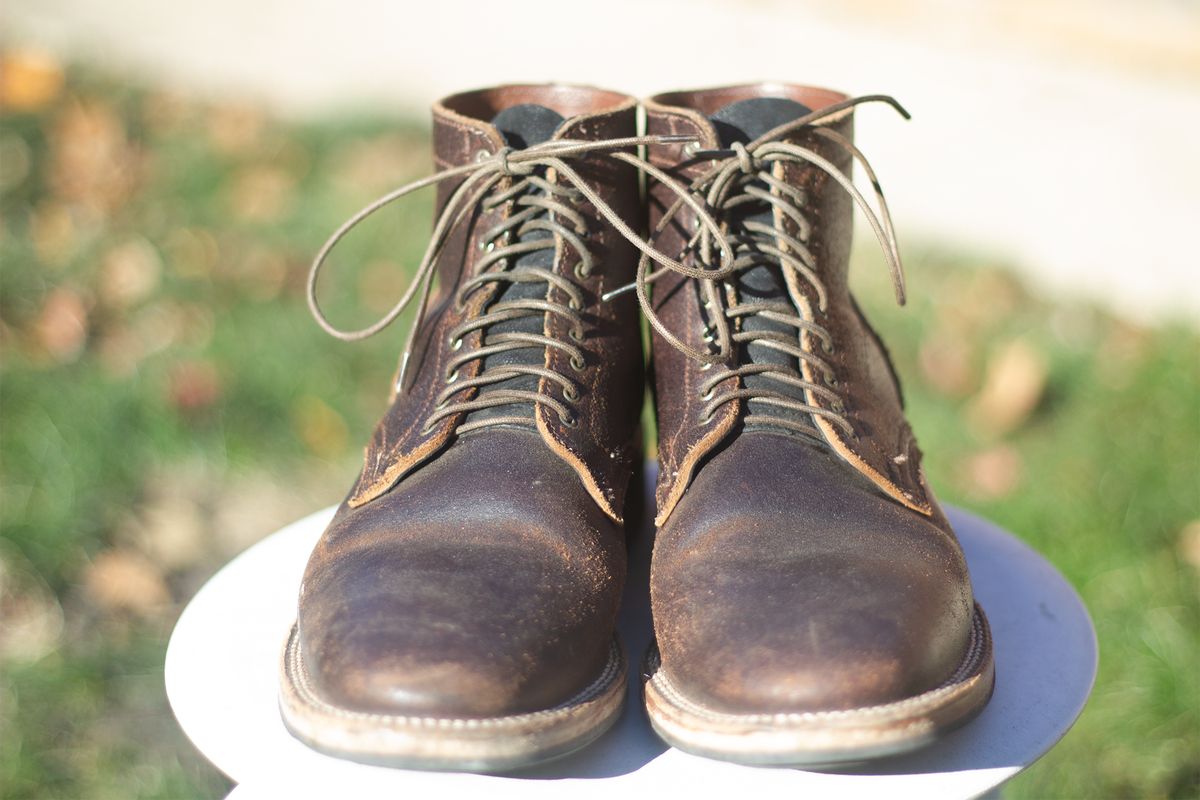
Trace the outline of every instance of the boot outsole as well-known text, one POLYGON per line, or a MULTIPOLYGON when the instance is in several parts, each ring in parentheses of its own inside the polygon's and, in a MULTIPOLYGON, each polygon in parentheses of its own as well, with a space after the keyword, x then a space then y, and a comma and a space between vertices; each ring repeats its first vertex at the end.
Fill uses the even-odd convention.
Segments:
POLYGON ((672 683, 662 666, 657 646, 653 642, 646 655, 643 671, 645 707, 654 730, 668 743, 681 750, 706 757, 746 764, 818 767, 865 761, 916 750, 974 718, 986 706, 994 687, 994 663, 990 628, 981 607, 976 603, 970 641, 958 669, 944 684, 928 692, 885 705, 821 712, 762 714, 736 714, 717 711, 686 698, 672 683))
POLYGON ((476 772, 501 772, 561 757, 589 744, 610 728, 620 716, 626 692, 626 659, 618 641, 614 638, 607 661, 599 676, 576 696, 554 708, 508 716, 473 718, 406 716, 364 712, 341 708, 321 698, 315 691, 301 659, 299 630, 293 625, 282 654, 279 705, 283 720, 290 733, 312 748, 332 756, 375 765, 416 769, 476 772))

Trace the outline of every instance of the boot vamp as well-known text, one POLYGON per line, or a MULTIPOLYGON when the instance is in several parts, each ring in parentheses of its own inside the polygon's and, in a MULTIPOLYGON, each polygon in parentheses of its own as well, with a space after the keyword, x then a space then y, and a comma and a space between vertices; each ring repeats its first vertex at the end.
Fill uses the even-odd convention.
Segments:
POLYGON ((625 571, 625 546, 619 527, 598 508, 572 469, 545 447, 536 431, 491 427, 464 435, 443 453, 381 497, 355 510, 343 505, 310 558, 302 586, 298 619, 305 667, 319 694, 336 706, 374 713, 452 717, 487 717, 535 711, 564 703, 598 676, 607 658, 625 571))
POLYGON ((955 671, 968 644, 973 607, 969 577, 961 550, 951 531, 891 501, 834 455, 793 436, 765 432, 744 432, 702 468, 657 537, 651 585, 656 634, 666 674, 691 699, 727 713, 767 713, 842 710, 892 702, 935 688, 955 671))

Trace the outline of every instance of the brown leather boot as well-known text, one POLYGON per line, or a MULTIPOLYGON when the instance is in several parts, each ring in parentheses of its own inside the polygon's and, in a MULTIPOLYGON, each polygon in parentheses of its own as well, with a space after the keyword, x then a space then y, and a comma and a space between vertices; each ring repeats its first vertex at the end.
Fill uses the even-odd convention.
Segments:
POLYGON ((621 160, 635 146, 636 100, 590 87, 509 86, 451 96, 433 107, 433 141, 438 175, 382 198, 343 226, 315 262, 310 289, 331 246, 364 216, 409 190, 439 183, 434 239, 409 292, 383 321, 342 338, 361 338, 382 328, 416 295, 422 307, 388 409, 366 450, 363 472, 311 555, 301 587, 298 616, 283 657, 281 709, 290 731, 315 748, 352 759, 407 767, 499 770, 563 754, 599 736, 617 718, 625 692, 625 661, 613 632, 627 564, 621 517, 633 469, 640 462, 639 418, 643 380, 636 302, 630 295, 601 303, 600 294, 632 280, 639 241, 627 226, 642 227, 635 159, 621 160), (425 302, 435 270, 442 290, 425 302))
POLYGON ((658 149, 651 158, 707 202, 724 235, 710 236, 662 183, 651 188, 651 221, 658 231, 656 246, 686 262, 694 271, 639 269, 639 291, 653 326, 652 352, 659 431, 658 531, 652 566, 651 591, 657 647, 647 655, 645 701, 653 726, 668 742, 686 751, 747 763, 816 764, 868 758, 912 749, 968 719, 986 704, 994 682, 989 626, 974 599, 962 550, 926 483, 889 356, 847 289, 853 205, 862 205, 882 243, 902 303, 903 285, 894 235, 880 194, 878 216, 848 180, 853 159, 863 160, 851 143, 854 105, 888 98, 858 98, 800 86, 751 85, 659 95, 646 103, 649 134, 694 134, 702 144, 658 149))

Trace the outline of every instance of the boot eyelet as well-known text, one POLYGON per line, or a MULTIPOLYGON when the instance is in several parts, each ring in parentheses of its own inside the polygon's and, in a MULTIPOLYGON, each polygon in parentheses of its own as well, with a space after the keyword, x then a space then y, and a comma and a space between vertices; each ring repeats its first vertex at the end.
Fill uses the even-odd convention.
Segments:
POLYGON ((592 271, 583 269, 582 262, 577 264, 574 269, 574 274, 577 279, 581 280, 585 280, 589 278, 592 271))
POLYGON ((453 372, 446 376, 446 384, 452 384, 456 382, 459 376, 459 370, 455 369, 453 372))
POLYGON ((571 298, 568 303, 568 307, 570 310, 577 311, 581 310, 582 306, 578 300, 571 298))
POLYGON ((569 401, 574 402, 579 399, 579 393, 574 386, 565 386, 563 389, 563 397, 569 401))
POLYGON ((565 426, 569 428, 573 428, 577 427, 578 423, 577 419, 574 416, 568 415, 564 417, 560 415, 559 419, 560 423, 565 426))
POLYGON ((825 354, 834 354, 834 349, 832 343, 826 340, 822 339, 821 345, 822 349, 825 354))
POLYGON ((569 362, 572 368, 577 371, 583 371, 586 366, 584 359, 580 356, 576 355, 572 355, 569 362))
POLYGON ((581 342, 584 340, 584 333, 582 329, 573 328, 567 333, 571 338, 576 341, 581 342))
POLYGON ((463 341, 461 337, 451 341, 450 346, 451 350, 457 351, 462 348, 463 341))
POLYGON ((831 409, 839 414, 845 412, 846 409, 844 403, 840 400, 834 400, 831 404, 831 409))
POLYGON ((481 149, 476 155, 475 161, 479 162, 483 162, 492 157, 492 153, 485 149, 481 149))
POLYGON ((699 369, 703 372, 708 370, 712 368, 713 364, 711 362, 707 362, 702 364, 699 369))
POLYGON ((714 391, 712 387, 706 391, 698 395, 699 399, 703 401, 708 401, 712 399, 714 391))

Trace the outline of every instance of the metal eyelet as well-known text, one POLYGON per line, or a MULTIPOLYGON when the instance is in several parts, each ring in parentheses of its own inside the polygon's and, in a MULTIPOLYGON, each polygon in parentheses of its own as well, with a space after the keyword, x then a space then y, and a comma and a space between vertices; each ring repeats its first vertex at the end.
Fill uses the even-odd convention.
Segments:
POLYGON ((712 387, 706 391, 698 395, 699 399, 703 401, 707 401, 712 399, 714 391, 712 387))
POLYGON ((462 348, 463 341, 461 337, 450 342, 450 347, 452 351, 456 351, 462 348))
POLYGON ((456 382, 459 376, 459 370, 455 369, 452 373, 446 376, 446 384, 452 384, 456 382))
POLYGON ((831 404, 831 409, 838 413, 842 413, 846 411, 844 403, 840 400, 834 400, 831 404))
POLYGON ((478 151, 475 160, 478 162, 482 162, 492 157, 493 155, 492 153, 485 149, 478 151))
POLYGON ((574 274, 577 279, 584 280, 589 279, 591 272, 582 268, 582 261, 574 267, 574 274))
POLYGON ((575 355, 571 355, 569 363, 572 368, 577 371, 582 371, 586 367, 586 363, 582 357, 575 355))
POLYGON ((830 342, 822 338, 821 342, 821 346, 824 353, 829 354, 834 354, 834 347, 831 342, 830 342))
POLYGON ((485 242, 481 241, 479 244, 479 250, 485 252, 490 252, 494 250, 496 245, 494 241, 490 240, 485 242))
POLYGON ((560 415, 559 420, 561 424, 569 428, 575 428, 578 423, 577 419, 573 416, 569 415, 565 417, 561 416, 560 415))
POLYGON ((574 386, 565 386, 563 389, 563 397, 569 401, 573 402, 579 400, 579 393, 574 386))
POLYGON ((573 311, 577 311, 581 310, 582 306, 578 300, 571 298, 568 303, 568 307, 573 311))
POLYGON ((580 342, 584 340, 585 336, 584 331, 581 329, 572 328, 568 333, 571 339, 580 342))
POLYGON ((706 362, 699 367, 700 371, 707 371, 712 368, 713 364, 710 362, 706 362))

